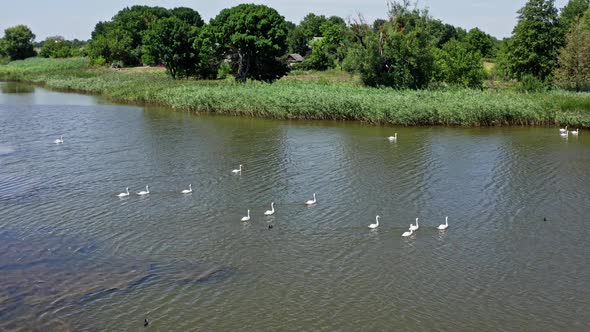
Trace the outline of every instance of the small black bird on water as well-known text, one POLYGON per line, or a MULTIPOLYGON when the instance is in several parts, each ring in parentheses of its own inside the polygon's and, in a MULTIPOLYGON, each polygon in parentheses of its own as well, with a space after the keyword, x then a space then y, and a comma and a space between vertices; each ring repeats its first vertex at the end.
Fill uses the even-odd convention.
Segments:
POLYGON ((272 229, 274 227, 271 223, 269 226, 268 224, 268 229, 272 229))
POLYGON ((546 221, 548 220, 544 217, 543 220, 546 221))
POLYGON ((150 324, 149 323, 147 319, 144 319, 144 327, 146 327, 150 324))

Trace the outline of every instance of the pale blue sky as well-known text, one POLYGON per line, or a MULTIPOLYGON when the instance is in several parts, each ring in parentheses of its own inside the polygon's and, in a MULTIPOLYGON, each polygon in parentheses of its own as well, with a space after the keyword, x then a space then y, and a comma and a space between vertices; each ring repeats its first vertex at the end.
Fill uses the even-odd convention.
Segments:
MULTIPOLYGON (((219 0, 98 0, 19 0, 9 1, 0 7, 0 36, 5 28, 19 24, 26 24, 33 30, 39 42, 48 36, 61 35, 69 39, 89 39, 95 24, 99 21, 109 20, 116 12, 124 7, 139 4, 171 8, 181 6, 195 8, 207 21, 222 9, 242 3, 258 3, 268 5, 276 9, 289 20, 298 23, 309 11, 318 14, 341 16, 345 18, 360 13, 369 21, 386 16, 387 0, 253 0, 249 1, 219 0)), ((432 16, 445 22, 468 29, 478 27, 490 34, 499 38, 509 36, 516 22, 516 11, 525 4, 527 0, 419 0, 419 8, 428 7, 432 16)), ((556 6, 561 9, 568 0, 556 0, 556 6)))

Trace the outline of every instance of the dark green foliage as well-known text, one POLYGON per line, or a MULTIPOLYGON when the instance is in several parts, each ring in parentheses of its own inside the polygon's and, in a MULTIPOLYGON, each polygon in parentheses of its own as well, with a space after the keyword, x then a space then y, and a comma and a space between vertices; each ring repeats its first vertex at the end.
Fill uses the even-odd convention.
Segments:
POLYGON ((165 66, 169 75, 173 78, 187 78, 196 74, 197 70, 196 64, 199 62, 197 55, 193 49, 193 43, 197 34, 196 27, 193 27, 184 21, 176 17, 171 17, 158 20, 150 29, 145 32, 143 40, 145 54, 149 54, 154 59, 161 61, 165 66))
POLYGON ((312 13, 307 14, 300 23, 299 26, 309 42, 313 37, 318 37, 322 36, 320 28, 323 23, 327 21, 326 17, 323 15, 318 16, 312 13))
POLYGON ((291 53, 296 53, 301 55, 306 56, 310 50, 307 37, 304 33, 302 28, 298 27, 293 28, 295 29, 290 30, 287 39, 290 54, 291 53))
POLYGON ((387 21, 383 19, 377 19, 373 22, 372 26, 373 32, 380 32, 384 27, 387 21))
POLYGON ((143 33, 146 31, 159 19, 171 16, 171 12, 165 8, 144 6, 134 6, 129 8, 125 8, 120 11, 108 22, 99 22, 95 27, 89 49, 89 55, 93 58, 103 58, 107 63, 120 62, 124 65, 129 66, 137 65, 141 64, 142 55, 142 43, 143 33))
MULTIPOLYGON (((569 90, 580 91, 590 91, 590 27, 585 25, 582 18, 578 17, 571 27, 566 37, 566 43, 565 47, 561 49, 559 57, 559 68, 556 73, 556 79, 561 87, 569 90)), ((586 14, 590 16, 590 11, 586 14)))
POLYGON ((474 88, 481 88, 485 74, 481 56, 479 52, 472 50, 469 44, 453 39, 444 44, 443 48, 435 50, 436 66, 436 80, 453 85, 474 88))
POLYGON ((363 42, 364 46, 352 48, 343 66, 350 71, 359 73, 364 83, 369 86, 384 86, 398 89, 407 88, 418 89, 425 88, 430 82, 432 75, 434 58, 431 45, 432 41, 427 30, 429 19, 427 13, 416 8, 410 8, 408 0, 401 3, 393 2, 390 6, 390 18, 383 31, 378 33, 368 32, 363 42))
POLYGON ((191 26, 200 27, 204 26, 204 22, 198 12, 190 8, 186 7, 178 7, 170 10, 170 14, 175 17, 176 17, 191 26))
POLYGON ((55 36, 53 37, 48 37, 42 44, 39 56, 47 58, 65 58, 75 56, 77 55, 76 49, 73 43, 64 39, 63 37, 59 36, 55 36))
POLYGON ((465 30, 461 28, 458 28, 452 25, 443 23, 440 20, 432 19, 428 22, 428 29, 430 34, 433 39, 434 45, 438 48, 442 48, 444 44, 453 39, 459 40, 463 40, 467 34, 465 30))
POLYGON ((565 7, 561 9, 560 23, 565 32, 569 31, 576 20, 584 15, 584 13, 589 9, 590 0, 569 0, 565 7))
POLYGON ((557 60, 558 52, 563 43, 563 39, 562 30, 558 21, 557 10, 554 5, 554 0, 529 0, 523 8, 518 11, 519 15, 519 21, 513 31, 510 46, 507 50, 506 58, 508 59, 505 69, 509 76, 514 78, 521 79, 527 75, 531 75, 541 80, 550 79, 551 75, 557 66, 557 60))
POLYGON ((335 64, 335 60, 333 55, 329 51, 329 47, 325 41, 325 39, 321 39, 311 43, 312 50, 310 55, 300 64, 298 65, 297 69, 310 70, 318 70, 322 71, 327 69, 334 68, 335 64))
POLYGON ((5 29, 4 36, 0 41, 0 48, 4 54, 12 60, 19 60, 35 56, 36 54, 34 50, 33 44, 35 36, 27 26, 23 25, 19 25, 5 29))
POLYGON ((497 43, 496 39, 477 28, 472 28, 474 29, 469 30, 464 38, 465 43, 467 44, 470 50, 474 51, 478 51, 482 57, 489 58, 495 57, 497 51, 496 48, 497 43))
POLYGON ((249 78, 266 81, 273 81, 288 73, 288 66, 278 58, 282 56, 287 52, 287 26, 283 17, 275 10, 263 5, 244 4, 228 9, 223 10, 209 23, 210 32, 202 37, 213 41, 218 55, 227 60, 232 67, 235 76, 238 81, 244 82, 249 78))

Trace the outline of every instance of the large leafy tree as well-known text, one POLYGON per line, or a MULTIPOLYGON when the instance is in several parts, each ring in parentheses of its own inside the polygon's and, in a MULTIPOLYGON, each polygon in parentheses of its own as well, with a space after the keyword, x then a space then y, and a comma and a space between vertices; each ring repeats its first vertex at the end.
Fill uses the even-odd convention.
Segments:
POLYGON ((243 4, 232 8, 222 10, 215 18, 210 21, 210 28, 219 55, 228 61, 232 67, 234 75, 238 81, 245 82, 248 78, 266 81, 274 81, 289 72, 286 63, 278 59, 287 52, 287 26, 284 18, 275 10, 263 5, 243 4))
POLYGON ((142 55, 142 41, 143 33, 149 29, 158 19, 172 16, 169 10, 161 7, 137 6, 133 6, 121 10, 108 22, 100 22, 96 25, 92 35, 92 39, 88 54, 93 58, 103 57, 106 62, 112 62, 116 61, 121 62, 125 65, 137 65, 141 63, 142 55))
POLYGON ((590 0, 569 0, 567 4, 561 9, 560 22, 565 32, 569 31, 572 26, 577 19, 583 16, 588 9, 590 4, 590 0))
POLYGON ((444 44, 443 48, 435 51, 436 64, 437 72, 436 79, 453 85, 457 85, 474 88, 481 88, 485 74, 482 59, 479 51, 473 50, 470 44, 453 39, 444 44))
MULTIPOLYGON (((566 37, 566 46, 560 51, 559 58, 559 68, 556 73, 556 78, 565 88, 577 91, 590 90, 590 26, 587 26, 579 17, 573 24, 569 32, 566 37)), ((590 15, 590 9, 587 14, 590 15)))
POLYGON ((288 46, 289 48, 289 52, 293 53, 297 53, 303 56, 307 55, 310 49, 308 43, 309 41, 302 28, 300 27, 295 27, 289 31, 287 39, 288 46))
POLYGON ((205 24, 198 12, 191 8, 185 7, 178 7, 170 10, 171 15, 185 22, 190 26, 201 27, 205 24))
POLYGON ((64 58, 69 57, 74 55, 72 43, 66 40, 61 36, 54 36, 46 38, 41 47, 39 54, 41 57, 52 58, 64 58))
POLYGON ((5 29, 5 34, 1 41, 3 52, 12 60, 18 60, 28 58, 36 55, 33 44, 35 36, 27 26, 23 25, 18 25, 16 26, 5 29))
POLYGON ((428 30, 429 17, 426 11, 410 7, 409 1, 404 1, 400 3, 395 2, 390 5, 389 19, 379 33, 365 31, 362 44, 351 49, 348 56, 343 65, 347 70, 360 73, 363 81, 366 85, 391 87, 399 89, 406 88, 418 89, 426 87, 432 78, 434 59, 432 49, 432 40, 428 30))
POLYGON ((474 51, 478 51, 481 55, 481 56, 489 58, 495 57, 497 41, 493 37, 477 28, 474 28, 468 31, 464 39, 465 42, 470 49, 474 51))
POLYGON ((316 15, 312 13, 308 13, 303 19, 300 23, 299 27, 308 40, 309 41, 314 37, 318 37, 322 36, 321 32, 321 28, 322 24, 326 22, 327 18, 323 15, 316 15))
POLYGON ((165 66, 169 75, 173 78, 186 78, 196 74, 197 55, 192 47, 197 31, 186 22, 176 17, 169 17, 157 21, 144 35, 144 51, 155 59, 159 59, 165 66))
POLYGON ((554 0, 530 0, 518 11, 519 17, 518 22, 513 31, 510 46, 507 56, 510 60, 506 69, 507 73, 512 77, 520 79, 526 76, 532 76, 541 80, 545 80, 549 78, 557 66, 557 58, 559 50, 563 44, 563 37, 558 18, 558 12, 554 5, 554 0))

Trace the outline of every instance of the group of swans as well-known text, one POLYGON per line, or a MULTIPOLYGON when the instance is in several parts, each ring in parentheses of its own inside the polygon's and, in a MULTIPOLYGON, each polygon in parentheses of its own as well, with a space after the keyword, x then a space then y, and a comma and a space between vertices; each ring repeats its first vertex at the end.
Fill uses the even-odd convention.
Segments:
POLYGON ((579 129, 575 129, 575 130, 568 131, 568 126, 564 127, 566 128, 561 128, 559 129, 561 138, 562 137, 566 137, 567 138, 570 133, 575 136, 577 136, 579 133, 579 129))
MULTIPOLYGON (((136 193, 137 195, 142 196, 150 194, 149 187, 149 185, 146 185, 145 190, 140 191, 136 193)), ((130 196, 129 188, 127 187, 125 192, 124 192, 117 194, 117 197, 125 197, 130 196)), ((182 194, 189 194, 193 192, 192 188, 192 184, 189 184, 189 189, 185 189, 179 192, 182 194)))
MULTIPOLYGON (((271 202, 271 209, 264 212, 265 217, 266 216, 270 216, 275 214, 274 202, 271 202)), ((311 200, 306 201, 305 204, 309 206, 312 205, 316 204, 317 200, 316 199, 316 193, 313 193, 313 199, 311 200)), ((250 215, 250 211, 248 208, 247 213, 247 215, 241 218, 241 221, 246 222, 246 221, 250 221, 251 217, 250 215)))
MULTIPOLYGON (((404 232, 401 237, 407 237, 412 235, 415 230, 416 232, 419 228, 418 218, 416 218, 416 224, 410 224, 409 231, 404 232)), ((375 219, 375 223, 369 225, 368 228, 372 229, 376 229, 379 225, 379 220, 380 216, 378 214, 375 219)), ((448 215, 445 219, 445 223, 438 226, 437 229, 440 230, 446 230, 448 227, 448 215)))

